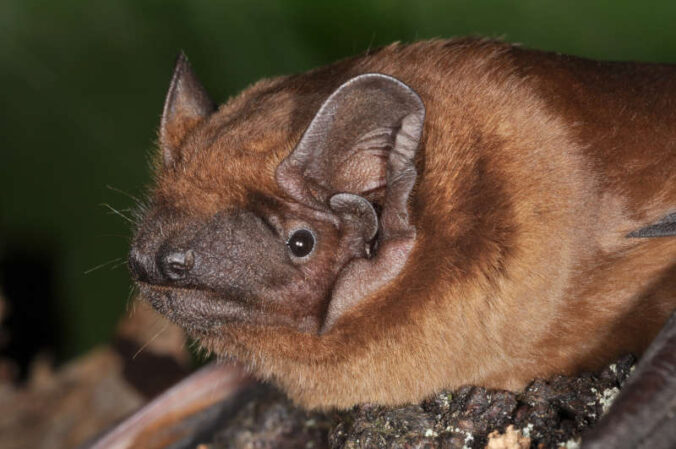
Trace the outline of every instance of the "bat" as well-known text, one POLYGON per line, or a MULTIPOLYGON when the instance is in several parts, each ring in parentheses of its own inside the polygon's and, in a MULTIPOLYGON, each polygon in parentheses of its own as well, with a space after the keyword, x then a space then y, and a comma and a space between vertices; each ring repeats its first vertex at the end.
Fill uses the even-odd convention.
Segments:
POLYGON ((389 405, 417 402, 438 390, 472 384, 517 391, 533 378, 592 370, 626 352, 642 353, 676 307, 676 141, 676 69, 673 65, 593 61, 482 39, 457 39, 395 44, 304 73, 260 81, 217 108, 183 55, 178 58, 162 113, 154 184, 135 233, 128 265, 143 298, 198 340, 205 349, 240 362, 257 377, 274 382, 296 403, 308 408, 346 408, 363 401, 389 405))

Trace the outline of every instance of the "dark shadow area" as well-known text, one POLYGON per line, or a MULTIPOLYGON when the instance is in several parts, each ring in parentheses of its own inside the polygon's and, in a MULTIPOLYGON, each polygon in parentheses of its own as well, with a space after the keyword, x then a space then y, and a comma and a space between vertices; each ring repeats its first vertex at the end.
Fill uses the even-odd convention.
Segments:
POLYGON ((4 345, 0 349, 0 358, 7 358, 14 361, 18 368, 18 380, 25 380, 32 361, 39 355, 58 356, 61 352, 59 334, 59 321, 56 308, 58 303, 56 283, 55 251, 47 244, 35 245, 30 238, 17 239, 9 246, 0 250, 0 282, 6 302, 7 312, 3 327, 8 337, 4 345))
POLYGON ((143 351, 143 347, 139 346, 137 342, 121 337, 116 337, 111 345, 124 361, 123 374, 125 380, 139 392, 145 398, 149 399, 158 395, 182 379, 189 373, 188 369, 174 358, 168 355, 157 354, 151 351, 143 351))

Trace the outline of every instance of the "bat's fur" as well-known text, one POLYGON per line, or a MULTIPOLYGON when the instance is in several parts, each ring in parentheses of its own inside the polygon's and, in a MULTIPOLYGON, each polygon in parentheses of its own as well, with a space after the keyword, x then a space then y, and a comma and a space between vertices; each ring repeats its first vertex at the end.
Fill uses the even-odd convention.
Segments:
MULTIPOLYGON (((375 72, 393 76, 411 87, 423 100, 426 111, 423 135, 416 157, 417 179, 408 209, 417 233, 413 250, 399 276, 343 315, 328 333, 301 332, 292 326, 235 321, 202 330, 169 304, 155 306, 190 329, 206 348, 241 359, 257 375, 274 380, 297 402, 308 407, 347 407, 360 402, 391 404, 414 402, 440 389, 472 384, 517 390, 534 377, 593 369, 627 351, 641 353, 676 306, 676 238, 630 239, 627 234, 659 220, 676 209, 676 68, 664 65, 598 62, 529 50, 494 41, 465 39, 397 44, 303 74, 259 81, 203 120, 184 121, 168 130, 171 166, 159 169, 145 232, 170 234, 178 223, 199 223, 225 210, 284 208, 288 197, 275 180, 275 169, 292 151, 323 101, 339 86, 356 75, 375 72), (148 231, 158 221, 164 228, 148 231)), ((314 329, 327 305, 313 303, 278 312, 296 323, 303 312, 311 317, 307 328, 314 329)), ((274 263, 274 255, 246 261, 242 264, 274 263)), ((331 260, 317 261, 318 270, 328 270, 331 260)), ((336 244, 333 236, 320 244, 336 244)))

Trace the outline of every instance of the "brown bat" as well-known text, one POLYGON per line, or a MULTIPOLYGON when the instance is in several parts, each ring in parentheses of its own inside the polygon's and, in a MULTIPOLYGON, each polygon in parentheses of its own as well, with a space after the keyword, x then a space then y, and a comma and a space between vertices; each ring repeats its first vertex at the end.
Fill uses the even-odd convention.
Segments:
POLYGON ((469 384, 517 390, 534 378, 595 368, 627 352, 642 353, 676 307, 676 238, 676 182, 676 67, 670 65, 599 62, 528 49, 478 38, 393 45, 302 74, 260 81, 216 109, 183 55, 179 57, 165 103, 160 129, 156 181, 133 242, 128 265, 143 297, 211 351, 237 360, 260 378, 272 380, 296 402, 308 408, 344 408, 363 402, 398 404, 416 402, 438 390, 469 384))

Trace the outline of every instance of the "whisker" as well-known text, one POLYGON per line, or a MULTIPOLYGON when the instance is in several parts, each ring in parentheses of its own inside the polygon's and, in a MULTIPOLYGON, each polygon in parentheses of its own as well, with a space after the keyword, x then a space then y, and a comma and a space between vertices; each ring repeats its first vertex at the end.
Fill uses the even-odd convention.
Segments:
POLYGON ((136 285, 135 284, 131 284, 129 290, 128 297, 127 295, 126 309, 129 314, 131 314, 135 313, 135 310, 139 301, 135 299, 133 294, 138 293, 138 289, 136 285))
POLYGON ((106 187, 110 190, 124 195, 131 199, 137 203, 140 203, 139 199, 135 196, 118 188, 114 187, 110 185, 106 185, 106 187))
POLYGON ((128 221, 130 223, 134 225, 136 225, 136 223, 131 219, 122 213, 118 210, 106 203, 102 203, 99 205, 106 207, 113 213, 128 221))
POLYGON ((371 49, 375 40, 376 34, 375 30, 372 34, 372 36, 367 48, 366 52, 367 56, 369 53, 370 55, 371 49))
POLYGON ((170 323, 166 322, 162 329, 161 329, 151 338, 143 345, 138 349, 131 359, 134 360, 140 353, 154 341, 164 332, 165 332, 168 327, 170 323))
POLYGON ((122 260, 122 261, 110 267, 110 269, 111 271, 115 269, 125 265, 127 264, 127 260, 122 260))
POLYGON ((142 217, 143 218, 150 208, 149 204, 148 204, 147 200, 141 200, 137 202, 137 203, 131 214, 133 214, 132 215, 136 221, 141 221, 142 217))
POLYGON ((114 259, 113 259, 93 267, 84 271, 85 275, 113 263, 118 262, 123 259, 123 257, 119 257, 114 259))

